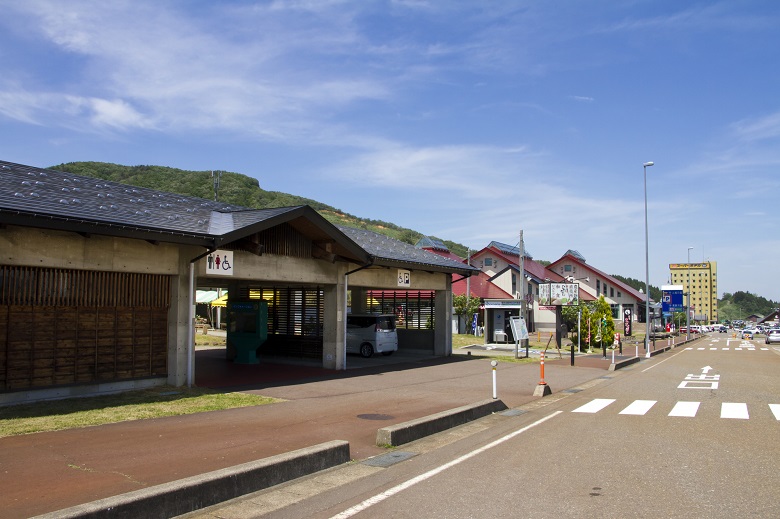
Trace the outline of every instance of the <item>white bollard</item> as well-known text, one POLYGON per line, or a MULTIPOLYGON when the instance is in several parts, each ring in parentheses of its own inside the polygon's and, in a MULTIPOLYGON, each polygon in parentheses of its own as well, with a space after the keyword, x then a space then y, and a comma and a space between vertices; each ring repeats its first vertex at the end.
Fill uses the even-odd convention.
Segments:
POLYGON ((497 361, 493 360, 491 361, 492 369, 493 394, 492 392, 493 399, 497 399, 497 375, 496 371, 497 361))

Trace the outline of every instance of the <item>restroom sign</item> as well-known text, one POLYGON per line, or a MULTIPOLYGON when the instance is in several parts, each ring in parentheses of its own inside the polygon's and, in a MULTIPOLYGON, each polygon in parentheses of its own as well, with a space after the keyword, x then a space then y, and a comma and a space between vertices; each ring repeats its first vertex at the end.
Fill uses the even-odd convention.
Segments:
POLYGON ((233 262, 233 251, 221 250, 216 250, 208 255, 206 258, 206 275, 215 275, 232 276, 234 267, 233 262))
POLYGON ((405 288, 411 288, 411 278, 410 271, 398 269, 398 287, 405 288))

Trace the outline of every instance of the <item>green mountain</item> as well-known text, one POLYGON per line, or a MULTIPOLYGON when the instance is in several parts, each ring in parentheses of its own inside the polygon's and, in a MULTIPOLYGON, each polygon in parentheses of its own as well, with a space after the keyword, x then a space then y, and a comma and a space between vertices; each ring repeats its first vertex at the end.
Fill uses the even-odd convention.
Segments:
POLYGON ((743 319, 755 314, 764 317, 779 309, 780 307, 780 302, 769 300, 763 297, 752 294, 749 292, 736 291, 734 294, 724 293, 722 299, 719 299, 719 313, 721 320, 726 320, 743 319))
MULTIPOLYGON (((415 244, 423 235, 416 231, 383 221, 360 218, 323 203, 303 197, 275 191, 268 191, 261 188, 258 180, 243 174, 222 171, 219 178, 218 199, 224 202, 257 209, 293 206, 307 204, 317 211, 331 223, 370 230, 410 244, 415 244)), ((72 162, 55 165, 49 168, 79 175, 107 180, 142 187, 208 199, 214 199, 214 178, 211 171, 192 171, 160 166, 127 166, 98 162, 72 162)), ((467 247, 461 244, 439 238, 454 253, 462 257, 467 257, 467 247)))

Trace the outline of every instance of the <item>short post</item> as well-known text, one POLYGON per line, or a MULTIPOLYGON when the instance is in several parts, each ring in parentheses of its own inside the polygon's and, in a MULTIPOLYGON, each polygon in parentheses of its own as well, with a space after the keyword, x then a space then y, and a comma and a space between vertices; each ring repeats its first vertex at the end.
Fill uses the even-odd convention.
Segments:
POLYGON ((493 390, 492 395, 493 399, 497 399, 497 378, 496 369, 497 363, 496 359, 491 361, 492 371, 492 376, 493 390))
POLYGON ((613 348, 612 352, 612 356, 611 363, 614 364, 615 364, 615 349, 613 348))
POLYGON ((534 391, 534 396, 545 396, 551 394, 552 391, 545 381, 544 378, 544 352, 540 352, 540 376, 541 376, 539 384, 536 387, 534 391))

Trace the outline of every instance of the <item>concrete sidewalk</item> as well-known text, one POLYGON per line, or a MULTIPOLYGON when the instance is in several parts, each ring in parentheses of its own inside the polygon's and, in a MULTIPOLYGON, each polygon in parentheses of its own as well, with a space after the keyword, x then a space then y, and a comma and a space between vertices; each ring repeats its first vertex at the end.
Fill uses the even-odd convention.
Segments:
MULTIPOLYGON (((363 459, 386 451, 375 445, 377 429, 492 398, 492 368, 488 359, 455 355, 447 358, 397 357, 399 363, 335 372, 301 366, 297 378, 291 366, 265 364, 247 367, 271 373, 287 372, 286 378, 247 383, 248 368, 242 376, 222 381, 223 386, 287 400, 277 404, 85 428, 4 438, 0 439, 0 509, 5 517, 29 517, 249 462, 334 440, 349 441, 351 459, 363 459)), ((537 399, 532 395, 539 380, 539 364, 499 363, 497 368, 498 396, 510 409, 537 399)), ((587 367, 583 365, 549 362, 544 377, 555 393, 604 375, 605 366, 587 367)))

